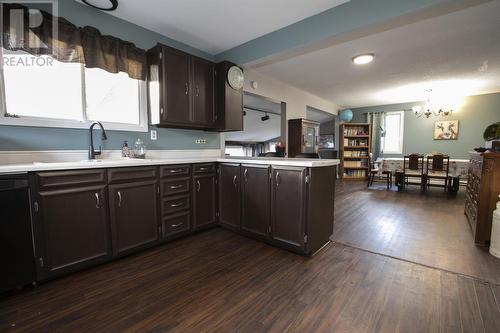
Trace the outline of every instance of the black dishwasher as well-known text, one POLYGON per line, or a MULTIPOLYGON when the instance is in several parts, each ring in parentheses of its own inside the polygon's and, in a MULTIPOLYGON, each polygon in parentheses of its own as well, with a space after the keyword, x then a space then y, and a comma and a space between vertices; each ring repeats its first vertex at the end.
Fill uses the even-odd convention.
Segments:
POLYGON ((0 263, 1 267, 0 272, 0 293, 18 287, 31 283, 35 280, 35 272, 30 209, 28 184, 27 175, 0 175, 0 263))

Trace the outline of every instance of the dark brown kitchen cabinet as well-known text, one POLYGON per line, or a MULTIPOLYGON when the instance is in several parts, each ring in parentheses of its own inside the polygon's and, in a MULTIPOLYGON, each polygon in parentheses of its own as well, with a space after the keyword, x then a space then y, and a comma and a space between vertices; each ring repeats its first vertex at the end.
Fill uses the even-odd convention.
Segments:
POLYGON ((227 131, 243 131, 243 88, 239 89, 234 89, 228 82, 228 72, 231 67, 237 65, 228 61, 224 61, 216 64, 216 90, 217 130, 222 132, 227 131))
POLYGON ((241 185, 242 196, 241 207, 242 213, 241 226, 243 231, 261 238, 267 238, 270 225, 270 166, 248 165, 241 165, 242 178, 241 185))
POLYGON ((213 128, 215 125, 215 72, 214 64, 208 61, 195 57, 191 57, 192 81, 192 87, 193 91, 192 96, 192 121, 196 124, 198 124, 202 127, 213 128))
POLYGON ((66 171, 39 173, 31 175, 32 206, 34 225, 34 235, 38 280, 42 280, 90 266, 108 260, 111 256, 110 227, 108 217, 108 204, 104 170, 87 170, 83 171, 66 171))
POLYGON ((310 120, 304 119, 292 119, 288 121, 288 129, 289 157, 296 157, 297 154, 308 153, 308 154, 315 153, 319 153, 319 136, 320 124, 316 122, 310 120))
POLYGON ((126 253, 155 244, 159 239, 159 227, 157 197, 157 180, 150 180, 113 185, 109 185, 110 213, 113 241, 113 251, 115 255, 118 255, 126 253))
POLYGON ((208 174, 200 174, 193 177, 194 182, 193 189, 194 187, 193 196, 193 210, 194 224, 193 226, 194 230, 199 230, 216 224, 216 176, 213 172, 208 174))
POLYGON ((283 167, 275 166, 272 171, 272 179, 271 212, 272 216, 271 225, 271 237, 273 242, 276 242, 285 247, 300 251, 304 251, 304 245, 307 240, 305 230, 305 214, 306 168, 283 167))
POLYGON ((240 201, 241 203, 240 194, 240 164, 232 164, 224 163, 219 165, 219 223, 230 228, 239 230, 241 229, 240 218, 240 201))
POLYGON ((195 57, 179 50, 159 44, 148 51, 149 72, 148 77, 150 118, 151 123, 163 127, 203 129, 215 129, 215 64, 203 59, 195 57))

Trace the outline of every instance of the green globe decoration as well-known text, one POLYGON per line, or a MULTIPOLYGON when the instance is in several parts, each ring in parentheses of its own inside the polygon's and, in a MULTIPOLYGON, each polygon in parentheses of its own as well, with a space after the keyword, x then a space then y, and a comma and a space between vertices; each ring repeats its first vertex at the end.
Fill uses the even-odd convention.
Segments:
POLYGON ((353 111, 350 109, 345 109, 340 112, 340 120, 346 122, 350 122, 353 118, 353 111))
POLYGON ((493 124, 492 124, 486 128, 486 129, 483 135, 483 138, 487 141, 495 140, 499 140, 500 138, 500 122, 498 122, 493 124))

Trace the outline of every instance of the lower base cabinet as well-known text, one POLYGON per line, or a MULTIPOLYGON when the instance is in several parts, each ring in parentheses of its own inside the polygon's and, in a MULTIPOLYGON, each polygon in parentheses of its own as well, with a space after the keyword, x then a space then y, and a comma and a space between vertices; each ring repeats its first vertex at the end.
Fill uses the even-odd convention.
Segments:
POLYGON ((241 202, 240 181, 240 164, 230 164, 224 163, 219 165, 219 223, 222 225, 234 230, 241 230, 241 215, 240 206, 241 202))
POLYGON ((270 166, 241 165, 242 178, 241 187, 242 188, 241 211, 241 227, 242 231, 252 236, 265 239, 269 236, 270 226, 270 179, 271 173, 270 166))
POLYGON ((110 259, 112 255, 111 248, 107 201, 107 187, 104 181, 105 175, 103 170, 54 172, 33 175, 35 186, 32 187, 32 204, 35 251, 38 281, 84 268, 110 259))
POLYGON ((306 183, 306 168, 273 167, 272 172, 271 219, 271 237, 272 241, 284 247, 299 251, 305 251, 305 244, 307 241, 307 236, 305 222, 305 215, 306 205, 305 201, 306 183))
POLYGON ((110 215, 113 239, 113 251, 115 255, 127 253, 133 250, 157 243, 159 239, 159 234, 157 196, 157 188, 158 184, 156 180, 112 185, 109 186, 110 209, 110 215))
POLYGON ((193 230, 199 230, 216 225, 217 221, 216 214, 216 202, 217 192, 216 190, 217 182, 215 173, 196 175, 193 178, 193 217, 194 221, 193 226, 193 230))

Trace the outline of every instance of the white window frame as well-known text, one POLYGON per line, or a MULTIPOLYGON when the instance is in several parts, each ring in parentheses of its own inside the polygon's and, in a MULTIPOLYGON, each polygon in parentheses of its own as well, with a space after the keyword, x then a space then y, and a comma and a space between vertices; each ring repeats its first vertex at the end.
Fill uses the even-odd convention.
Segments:
MULTIPOLYGON (((61 128, 88 129, 93 121, 89 120, 78 121, 78 120, 47 118, 24 116, 6 116, 7 112, 5 100, 4 70, 0 65, 0 125, 36 127, 61 128)), ((101 122, 106 130, 148 132, 149 128, 148 116, 147 89, 146 81, 139 81, 139 124, 131 124, 111 122, 101 122)), ((86 110, 84 65, 81 65, 82 69, 82 73, 81 77, 82 83, 82 108, 80 112, 82 113, 82 119, 86 119, 86 110)), ((3 52, 0 52, 0 61, 3 61, 3 52)))
POLYGON ((386 151, 385 148, 385 137, 381 138, 381 146, 382 144, 381 150, 383 154, 403 154, 404 129, 404 111, 396 111, 392 112, 386 112, 384 115, 384 124, 386 124, 385 118, 389 115, 393 115, 397 114, 400 115, 400 132, 399 149, 396 151, 386 151))

